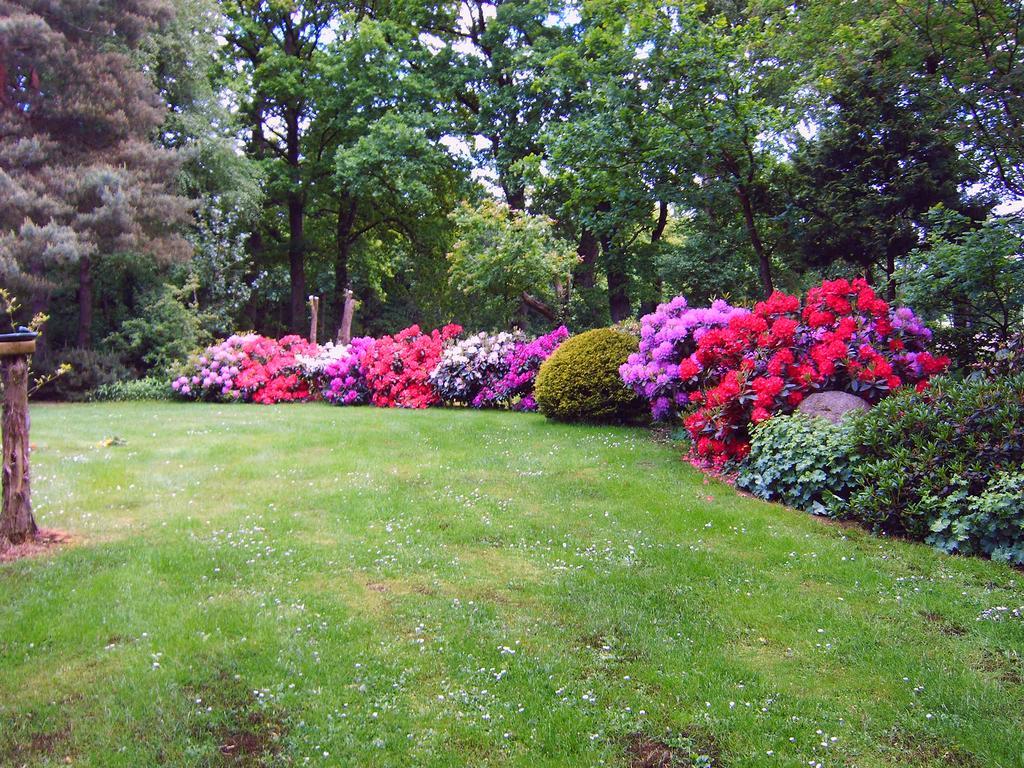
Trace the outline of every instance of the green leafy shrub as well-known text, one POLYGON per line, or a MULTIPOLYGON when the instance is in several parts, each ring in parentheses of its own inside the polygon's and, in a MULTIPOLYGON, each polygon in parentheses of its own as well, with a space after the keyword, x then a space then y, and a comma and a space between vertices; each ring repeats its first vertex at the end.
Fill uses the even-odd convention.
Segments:
POLYGON ((89 393, 88 399, 97 402, 117 402, 171 400, 173 392, 166 379, 155 377, 146 377, 139 379, 129 379, 103 384, 89 393))
POLYGON ((1015 471, 1001 471, 994 476, 980 495, 971 497, 966 493, 968 484, 965 478, 959 478, 956 490, 944 498, 934 500, 941 514, 930 526, 932 532, 927 538, 927 542, 945 551, 969 554, 986 554, 996 559, 1024 565, 1024 472, 1019 468, 1015 471))
POLYGON ((619 368, 638 347, 637 339, 625 333, 606 328, 592 330, 573 337, 562 343, 551 357, 545 361, 538 374, 535 386, 535 395, 540 411, 550 418, 562 421, 604 422, 629 420, 637 417, 644 409, 644 404, 633 392, 625 387, 618 373, 619 368))
POLYGON ((202 319, 196 307, 186 301, 186 289, 180 289, 172 285, 164 285, 144 297, 142 314, 123 323, 118 331, 108 336, 104 343, 108 349, 116 353, 135 370, 157 376, 167 376, 178 362, 208 343, 211 339, 203 327, 202 319))
POLYGON ((845 514, 874 528, 922 539, 949 552, 984 554, 1018 563, 1024 562, 1024 494, 1013 480, 1019 478, 1024 457, 1024 375, 986 379, 940 380, 926 392, 903 391, 879 404, 853 424, 850 435, 854 445, 854 469, 845 514))
POLYGON ((1003 376, 1024 373, 1024 332, 1019 332, 999 344, 993 352, 977 367, 992 376, 1003 376))
POLYGON ((753 431, 750 452, 740 467, 736 485, 761 498, 774 501, 817 514, 828 514, 847 493, 852 471, 849 421, 836 425, 824 419, 798 414, 774 417, 759 424, 753 431))
POLYGON ((93 350, 74 347, 56 351, 46 351, 33 359, 34 373, 44 376, 52 375, 65 363, 71 366, 69 371, 54 378, 39 390, 39 399, 78 401, 86 399, 90 392, 101 386, 129 378, 133 374, 122 362, 118 355, 100 352, 93 350))

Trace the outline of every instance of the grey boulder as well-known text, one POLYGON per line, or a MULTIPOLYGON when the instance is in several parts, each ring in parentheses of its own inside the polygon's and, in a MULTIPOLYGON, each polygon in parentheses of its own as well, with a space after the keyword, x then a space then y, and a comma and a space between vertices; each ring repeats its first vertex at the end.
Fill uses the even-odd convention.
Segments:
POLYGON ((810 394, 799 404, 798 411, 809 416, 824 418, 835 424, 840 423, 849 412, 856 411, 867 411, 871 407, 864 399, 850 393, 839 391, 823 391, 810 394))

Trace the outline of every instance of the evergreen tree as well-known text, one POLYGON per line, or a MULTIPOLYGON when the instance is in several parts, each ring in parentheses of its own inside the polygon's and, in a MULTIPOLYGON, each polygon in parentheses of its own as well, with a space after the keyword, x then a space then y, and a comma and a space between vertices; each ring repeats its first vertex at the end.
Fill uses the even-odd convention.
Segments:
MULTIPOLYGON (((970 210, 984 217, 985 200, 967 201, 961 191, 978 177, 973 167, 961 154, 931 93, 912 90, 892 81, 885 68, 884 54, 872 61, 843 72, 831 92, 827 120, 814 137, 801 143, 793 158, 793 236, 801 255, 811 266, 822 267, 842 261, 872 279, 872 271, 878 269, 891 279, 898 261, 921 243, 926 212, 939 203, 955 210, 970 210)), ((889 294, 894 296, 895 288, 890 279, 889 294)))
POLYGON ((68 0, 59 4, 42 0, 0 1, 0 280, 23 291, 33 312, 47 307, 51 293, 66 279, 76 280, 79 314, 76 341, 81 348, 92 345, 93 271, 97 261, 115 253, 138 252, 163 262, 185 259, 191 250, 176 228, 188 218, 189 203, 173 189, 179 161, 174 152, 154 146, 153 135, 164 119, 164 108, 150 80, 132 58, 146 34, 173 17, 173 6, 166 0, 68 0))

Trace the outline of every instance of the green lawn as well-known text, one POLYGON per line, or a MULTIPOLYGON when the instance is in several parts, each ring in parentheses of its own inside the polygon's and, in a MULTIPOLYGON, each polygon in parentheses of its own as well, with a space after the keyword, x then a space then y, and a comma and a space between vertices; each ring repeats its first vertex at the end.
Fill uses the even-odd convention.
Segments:
POLYGON ((135 405, 35 406, 33 427, 35 503, 40 524, 72 532, 76 542, 53 555, 0 565, 0 765, 159 766, 260 765, 381 766, 669 766, 659 742, 675 748, 675 766, 1024 766, 1024 620, 1003 609, 1024 606, 1021 573, 996 563, 946 557, 920 545, 891 541, 747 498, 701 476, 643 430, 552 425, 539 416, 452 410, 417 412, 301 406, 135 405))

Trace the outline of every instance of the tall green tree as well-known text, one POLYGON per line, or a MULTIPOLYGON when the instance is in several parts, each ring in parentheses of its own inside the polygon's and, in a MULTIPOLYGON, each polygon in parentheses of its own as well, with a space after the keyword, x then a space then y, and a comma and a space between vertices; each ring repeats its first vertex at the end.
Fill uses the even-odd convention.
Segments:
POLYGON ((82 348, 93 342, 93 276, 98 262, 118 253, 135 252, 164 263, 187 258, 190 248, 177 229, 188 218, 189 204, 173 187, 178 167, 177 153, 154 145, 153 134, 164 120, 164 108, 151 81, 136 65, 135 56, 146 34, 173 19, 173 6, 165 0, 130 0, 123 2, 71 0, 57 4, 36 0, 0 1, 0 191, 0 280, 23 291, 33 311, 47 308, 53 292, 67 282, 75 284, 79 318, 73 340, 82 348))
POLYGON ((499 329, 516 324, 525 328, 530 322, 529 309, 541 316, 547 325, 564 319, 571 290, 571 274, 574 257, 573 245, 556 235, 551 219, 514 209, 501 202, 485 200, 478 205, 462 204, 453 215, 457 228, 457 237, 448 256, 451 285, 461 295, 466 312, 476 319, 478 326, 499 329))
POLYGON ((903 88, 887 68, 890 52, 884 50, 837 74, 816 135, 801 142, 793 156, 792 188, 794 241, 806 263, 821 268, 842 261, 872 279, 876 269, 886 276, 890 298, 895 296, 896 286, 893 277, 898 262, 921 243, 928 210, 937 205, 985 216, 985 199, 966 199, 963 190, 979 179, 974 166, 959 150, 948 122, 948 109, 937 107, 933 92, 903 88))
POLYGON ((584 4, 579 43, 562 53, 561 62, 588 86, 577 91, 577 110, 568 121, 552 126, 557 154, 562 160, 551 173, 572 172, 575 199, 591 198, 591 209, 578 215, 591 218, 608 272, 610 304, 614 318, 628 312, 625 287, 630 269, 627 248, 649 238, 648 246, 656 245, 662 237, 670 207, 727 252, 741 247, 755 264, 764 293, 772 291, 776 207, 771 180, 782 154, 782 139, 794 118, 784 109, 790 86, 785 66, 773 53, 772 44, 780 30, 755 12, 740 8, 721 9, 683 0, 666 4, 637 0, 597 0, 584 4))
POLYGON ((893 81, 913 91, 931 89, 937 104, 950 112, 949 129, 960 149, 984 171, 984 179, 1000 196, 1021 197, 1024 193, 1024 14, 1024 3, 1007 0, 871 0, 853 3, 842 0, 817 0, 797 5, 781 0, 769 0, 764 4, 780 15, 793 19, 793 33, 784 41, 788 58, 804 60, 807 77, 802 80, 808 105, 827 97, 834 74, 858 61, 867 61, 873 52, 887 46, 892 54, 885 66, 893 81))
MULTIPOLYGON (((301 330, 305 322, 307 241, 305 230, 309 192, 308 155, 303 144, 310 124, 316 119, 318 107, 312 95, 327 63, 326 43, 342 10, 339 3, 327 0, 227 0, 221 5, 229 26, 223 31, 225 70, 234 75, 234 88, 241 112, 248 123, 247 152, 263 164, 267 180, 268 202, 281 213, 265 230, 274 240, 284 240, 289 279, 288 321, 293 331, 301 330)), ((260 231, 252 243, 256 252, 265 248, 264 233, 260 231)), ((356 5, 356 14, 365 9, 356 5)))
POLYGON ((408 285, 433 282, 435 299, 452 228, 448 215, 465 189, 468 169, 453 156, 440 140, 452 131, 452 117, 433 62, 438 53, 422 41, 419 28, 429 19, 429 9, 399 3, 376 6, 374 14, 349 18, 338 27, 330 51, 331 61, 324 78, 323 109, 311 132, 324 138, 317 146, 328 146, 316 192, 326 253, 333 272, 333 304, 339 324, 345 291, 355 286, 365 293, 384 294, 389 277, 401 271, 408 285))
POLYGON ((436 15, 424 28, 435 35, 443 47, 437 59, 439 81, 445 85, 459 111, 460 133, 468 144, 474 162, 500 190, 509 206, 520 211, 528 206, 527 182, 520 164, 526 157, 543 153, 543 127, 566 110, 568 95, 543 79, 551 57, 571 34, 571 25, 563 24, 563 17, 572 5, 550 0, 462 0, 439 4, 436 15))
POLYGON ((1024 217, 1018 214, 989 218, 980 224, 952 210, 937 207, 929 216, 930 227, 926 243, 908 255, 897 274, 901 298, 934 324, 941 342, 960 365, 965 366, 988 354, 1024 329, 1024 217))

